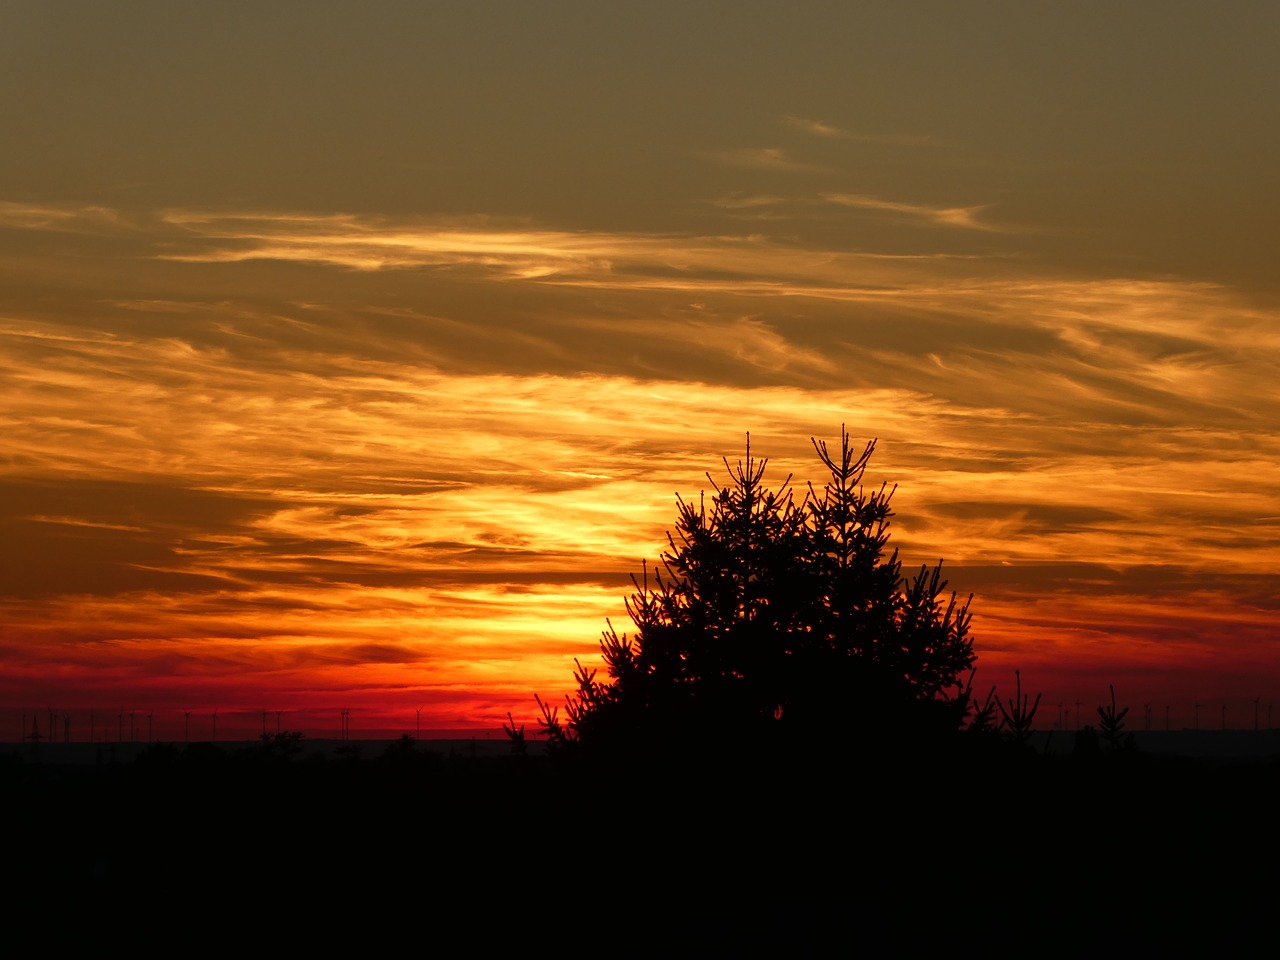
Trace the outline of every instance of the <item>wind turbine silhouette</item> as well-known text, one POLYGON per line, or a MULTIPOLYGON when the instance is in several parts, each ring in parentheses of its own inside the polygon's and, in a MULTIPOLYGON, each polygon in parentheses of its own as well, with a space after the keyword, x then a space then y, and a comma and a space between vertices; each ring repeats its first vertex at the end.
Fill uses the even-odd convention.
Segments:
POLYGON ((217 723, 218 713, 216 707, 212 714, 212 742, 216 742, 217 736, 217 723))

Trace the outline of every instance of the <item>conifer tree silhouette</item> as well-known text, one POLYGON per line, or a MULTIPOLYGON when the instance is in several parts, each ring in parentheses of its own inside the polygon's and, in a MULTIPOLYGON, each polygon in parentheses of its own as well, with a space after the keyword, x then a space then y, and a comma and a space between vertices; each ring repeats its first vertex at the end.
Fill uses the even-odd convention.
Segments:
POLYGON ((869 492, 860 485, 876 441, 856 454, 844 429, 838 455, 814 439, 815 452, 831 476, 820 492, 811 485, 799 504, 787 478, 776 491, 763 483, 767 460, 752 455, 749 434, 745 459, 724 463, 729 481, 721 486, 708 474, 713 492, 692 503, 677 497, 678 515, 659 569, 644 568, 626 605, 635 632, 619 634, 610 622, 600 641, 608 682, 578 662, 575 692, 567 697, 564 723, 543 705, 543 730, 553 745, 665 745, 689 739, 842 736, 854 731, 895 737, 958 729, 968 710, 968 688, 959 678, 973 665, 969 603, 946 597, 940 564, 904 579, 896 550, 887 556, 893 490, 884 485, 869 492))

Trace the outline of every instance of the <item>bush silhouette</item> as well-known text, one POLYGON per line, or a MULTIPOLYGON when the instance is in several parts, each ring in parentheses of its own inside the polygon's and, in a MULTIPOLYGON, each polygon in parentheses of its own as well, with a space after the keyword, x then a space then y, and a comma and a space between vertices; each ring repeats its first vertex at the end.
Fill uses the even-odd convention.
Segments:
POLYGON ((960 678, 973 665, 969 604, 945 593, 940 564, 904 578, 896 550, 888 554, 892 488, 863 489, 861 482, 876 441, 856 454, 844 429, 838 455, 814 439, 814 449, 830 477, 820 491, 810 485, 799 503, 788 477, 776 491, 764 485, 766 460, 753 457, 748 436, 745 460, 724 464, 729 481, 702 495, 696 504, 678 498, 678 516, 658 569, 644 568, 626 605, 635 633, 619 635, 610 622, 600 642, 608 680, 579 663, 563 719, 540 700, 544 733, 553 745, 662 746, 713 739, 720 744, 856 736, 895 741, 959 729, 969 708, 968 688, 960 678))

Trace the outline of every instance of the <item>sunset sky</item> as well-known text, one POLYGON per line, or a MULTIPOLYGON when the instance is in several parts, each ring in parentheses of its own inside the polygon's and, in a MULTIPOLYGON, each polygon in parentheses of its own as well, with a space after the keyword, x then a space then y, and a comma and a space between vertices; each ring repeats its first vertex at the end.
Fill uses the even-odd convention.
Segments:
POLYGON ((498 729, 507 711, 533 726, 535 691, 557 700, 571 687, 572 658, 595 659, 606 616, 622 629, 629 574, 662 551, 679 495, 696 496, 750 438, 772 481, 820 479, 809 437, 879 439, 867 481, 897 483, 893 537, 907 568, 942 558, 953 588, 973 594, 977 686, 1041 690, 1043 726, 1080 700, 1087 721, 1113 682, 1132 725, 1194 724, 1248 726, 1280 696, 1280 5, 1272 3, 333 3, 0 2, 0 740, 17 738, 24 715, 69 714, 77 740, 130 712, 154 715, 158 735, 204 737, 255 733, 263 710, 311 736, 335 735, 348 706, 353 734, 498 729))

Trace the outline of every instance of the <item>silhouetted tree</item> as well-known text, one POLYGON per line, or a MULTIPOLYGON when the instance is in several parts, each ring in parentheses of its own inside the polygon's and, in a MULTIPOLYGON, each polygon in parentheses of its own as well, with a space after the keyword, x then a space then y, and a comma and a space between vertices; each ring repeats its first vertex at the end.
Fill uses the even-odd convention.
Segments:
POLYGON ((1030 702, 1029 694, 1022 694, 1020 680, 1020 670, 1015 670, 1016 695, 1008 700, 1008 709, 997 700, 1002 719, 1002 724, 1007 730, 1010 741, 1020 748, 1027 747, 1034 731, 1034 719, 1041 700, 1041 694, 1037 693, 1034 703, 1030 702))
POLYGON ((1134 734, 1124 732, 1125 720, 1129 711, 1128 706, 1118 711, 1115 697, 1114 685, 1109 685, 1111 700, 1110 707, 1101 705, 1096 708, 1100 718, 1100 727, 1102 739, 1111 750, 1132 750, 1134 746, 1134 734))
POLYGON ((525 725, 521 723, 518 727, 510 711, 507 712, 508 722, 503 724, 503 728, 508 738, 513 751, 517 756, 526 756, 528 746, 525 735, 525 725))
POLYGON ((911 738, 927 731, 957 730, 967 713, 970 688, 959 679, 973 664, 968 603, 946 595, 940 564, 904 578, 896 551, 887 552, 893 490, 883 486, 868 492, 860 485, 876 441, 857 454, 843 429, 841 451, 834 456, 822 441, 812 443, 830 478, 820 491, 811 486, 798 504, 788 477, 776 491, 763 482, 767 461, 752 456, 749 435, 745 461, 724 462, 730 480, 700 497, 696 504, 678 498, 678 517, 657 571, 645 567, 626 606, 636 631, 620 635, 610 622, 600 642, 609 681, 598 680, 596 671, 577 664, 577 690, 567 698, 565 721, 542 704, 544 731, 553 744, 578 740, 586 744, 664 743, 707 736, 726 738, 865 734, 911 738))

